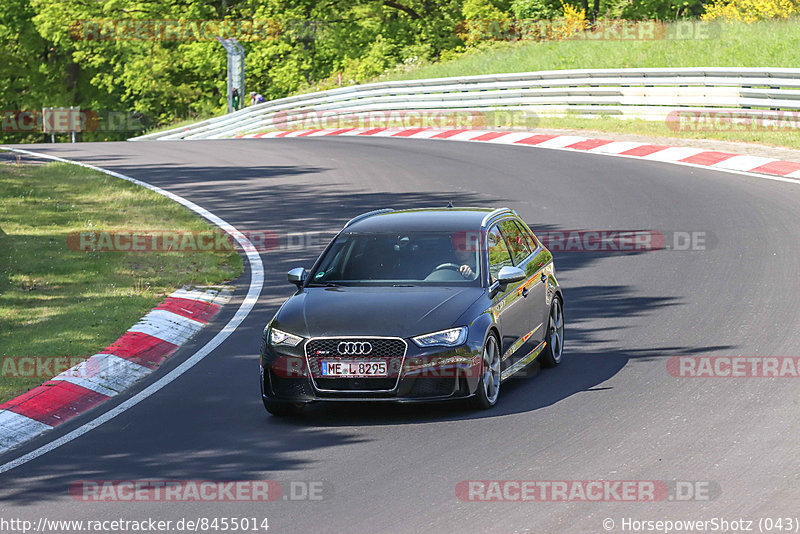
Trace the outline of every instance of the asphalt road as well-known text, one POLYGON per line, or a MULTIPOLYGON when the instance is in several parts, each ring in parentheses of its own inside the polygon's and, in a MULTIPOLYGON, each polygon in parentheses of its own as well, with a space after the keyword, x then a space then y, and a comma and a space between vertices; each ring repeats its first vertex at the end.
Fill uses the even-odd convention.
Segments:
MULTIPOLYGON (((567 326, 564 364, 503 385, 499 406, 482 413, 456 405, 418 406, 318 405, 292 421, 267 416, 259 399, 257 366, 260 330, 293 288, 284 279, 289 267, 312 264, 319 246, 262 253, 267 279, 258 307, 219 349, 159 393, 80 438, 0 477, 0 517, 64 519, 269 517, 270 532, 604 532, 602 521, 610 517, 621 532, 623 520, 756 519, 800 515, 799 379, 679 379, 667 373, 667 359, 684 355, 800 356, 800 255, 800 189, 797 185, 667 164, 521 147, 391 139, 296 139, 45 145, 31 148, 112 169, 180 194, 242 229, 287 232, 333 232, 355 214, 382 207, 465 205, 507 206, 518 210, 535 231, 575 229, 654 229, 670 237, 674 231, 706 232, 706 250, 679 251, 555 253, 558 277, 565 291, 567 326), (322 501, 255 503, 82 503, 71 499, 66 490, 73 481, 88 479, 147 479, 325 481, 322 501), (687 502, 499 503, 461 502, 454 493, 460 480, 710 480, 714 498, 687 502)), ((97 412, 89 412, 26 447, 0 458, 2 463, 89 420, 97 412)), ((174 357, 171 367, 213 335, 213 327, 174 357)), ((223 325, 236 306, 231 306, 216 322, 223 325)))

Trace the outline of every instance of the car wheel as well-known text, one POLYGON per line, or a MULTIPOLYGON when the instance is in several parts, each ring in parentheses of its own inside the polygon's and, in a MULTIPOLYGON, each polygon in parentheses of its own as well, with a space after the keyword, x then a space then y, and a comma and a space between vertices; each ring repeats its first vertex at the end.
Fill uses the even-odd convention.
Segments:
POLYGON ((552 301, 546 334, 546 340, 547 344, 542 355, 541 362, 543 367, 554 367, 560 363, 562 358, 564 337, 564 323, 563 306, 559 297, 555 296, 552 301))
POLYGON ((483 350, 483 354, 481 372, 481 376, 473 402, 475 406, 480 409, 488 409, 496 404, 499 394, 501 374, 501 363, 499 346, 495 334, 490 334, 487 338, 483 350))
POLYGON ((262 399, 267 412, 276 417, 282 417, 296 415, 302 411, 304 407, 304 403, 297 403, 273 401, 268 399, 262 399))

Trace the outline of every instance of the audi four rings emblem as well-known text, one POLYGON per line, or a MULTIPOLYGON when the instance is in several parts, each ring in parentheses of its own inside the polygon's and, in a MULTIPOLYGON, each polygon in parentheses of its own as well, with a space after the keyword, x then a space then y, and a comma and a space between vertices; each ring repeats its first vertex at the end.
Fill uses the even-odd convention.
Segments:
POLYGON ((372 350, 372 345, 368 342, 339 342, 337 349, 340 355, 364 355, 369 354, 372 350))

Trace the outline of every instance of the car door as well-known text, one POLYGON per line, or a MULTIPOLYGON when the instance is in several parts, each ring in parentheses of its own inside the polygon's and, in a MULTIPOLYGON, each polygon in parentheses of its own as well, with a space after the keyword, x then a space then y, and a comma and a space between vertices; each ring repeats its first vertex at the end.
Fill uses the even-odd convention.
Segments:
MULTIPOLYGON (((527 332, 530 321, 530 317, 522 303, 525 299, 520 288, 524 281, 512 283, 498 289, 492 300, 492 309, 497 321, 500 325, 502 335, 501 344, 501 371, 513 363, 515 355, 521 350, 524 343, 522 339, 527 332)), ((490 286, 495 283, 497 275, 501 268, 507 266, 513 266, 513 261, 505 239, 498 225, 493 225, 487 233, 487 244, 490 286)))
POLYGON ((541 282, 540 275, 533 262, 534 258, 532 247, 522 229, 515 219, 509 218, 501 221, 500 226, 510 252, 514 265, 526 272, 526 277, 519 285, 517 289, 520 296, 518 307, 524 315, 524 330, 518 343, 518 348, 510 355, 508 364, 514 366, 509 372, 515 372, 529 363, 529 355, 540 343, 543 335, 542 331, 547 326, 540 323, 540 310, 545 298, 544 284, 541 282))
POLYGON ((543 257, 540 253, 542 249, 527 230, 523 223, 515 219, 507 219, 501 223, 501 230, 506 238, 508 247, 515 265, 525 271, 526 277, 520 287, 520 291, 524 298, 524 307, 530 319, 527 332, 522 336, 526 339, 519 357, 523 357, 536 348, 544 338, 546 327, 546 294, 547 280, 545 272, 546 263, 542 262, 543 257))
POLYGON ((541 317, 535 324, 542 324, 534 336, 538 342, 545 340, 547 334, 546 330, 549 318, 549 301, 552 296, 552 289, 550 275, 553 271, 553 257, 549 250, 541 244, 526 225, 518 221, 522 230, 523 235, 533 250, 531 258, 527 264, 525 270, 529 280, 534 279, 539 281, 539 290, 542 296, 535 295, 535 301, 539 308, 532 313, 534 317, 541 317))

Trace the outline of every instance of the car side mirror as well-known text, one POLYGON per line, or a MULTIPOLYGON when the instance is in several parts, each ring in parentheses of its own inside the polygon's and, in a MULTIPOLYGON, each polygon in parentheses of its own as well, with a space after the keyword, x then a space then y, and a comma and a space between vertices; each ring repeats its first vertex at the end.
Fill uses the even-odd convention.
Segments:
POLYGON ((501 268, 497 275, 497 280, 501 286, 505 286, 505 285, 523 280, 526 276, 524 271, 518 267, 512 266, 506 266, 501 268))
POLYGON ((294 284, 299 288, 302 286, 307 276, 307 272, 305 268, 301 267, 297 267, 290 270, 287 274, 288 281, 294 284))

